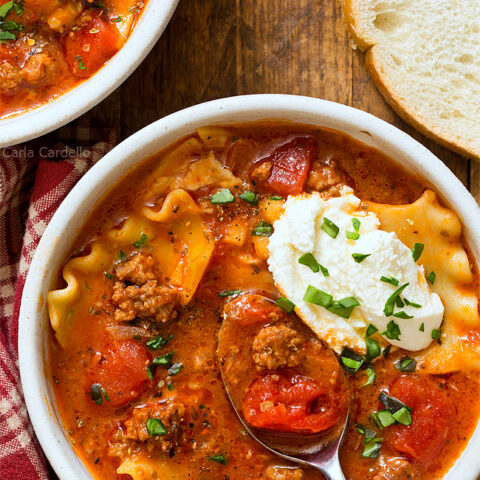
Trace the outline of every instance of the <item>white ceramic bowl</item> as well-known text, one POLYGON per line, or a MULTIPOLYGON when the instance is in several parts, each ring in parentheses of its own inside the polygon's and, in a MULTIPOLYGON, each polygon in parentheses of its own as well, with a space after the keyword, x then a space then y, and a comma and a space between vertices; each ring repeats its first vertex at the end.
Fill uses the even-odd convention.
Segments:
MULTIPOLYGON (((49 379, 45 373, 46 339, 49 323, 44 299, 85 217, 105 190, 105 185, 110 185, 121 177, 137 162, 204 125, 236 123, 266 119, 283 119, 337 129, 387 154, 411 171, 422 176, 441 194, 445 202, 459 214, 465 227, 466 235, 475 258, 480 260, 480 210, 473 198, 451 171, 427 149, 397 128, 367 113, 339 104, 313 98, 283 95, 254 95, 217 100, 192 107, 166 117, 139 131, 109 153, 82 178, 58 209, 42 238, 32 263, 26 283, 21 306, 19 334, 20 367, 24 392, 30 417, 41 445, 61 480, 86 480, 90 478, 89 473, 74 453, 59 420, 49 379)), ((480 427, 477 428, 468 446, 445 479, 475 480, 480 472, 480 427)))
POLYGON ((95 106, 122 84, 144 59, 153 47, 166 27, 177 5, 179 0, 150 0, 146 5, 144 11, 127 41, 119 52, 110 59, 107 64, 91 77, 69 91, 44 105, 13 117, 0 120, 0 148, 20 143, 48 133, 62 126, 78 117, 95 106))

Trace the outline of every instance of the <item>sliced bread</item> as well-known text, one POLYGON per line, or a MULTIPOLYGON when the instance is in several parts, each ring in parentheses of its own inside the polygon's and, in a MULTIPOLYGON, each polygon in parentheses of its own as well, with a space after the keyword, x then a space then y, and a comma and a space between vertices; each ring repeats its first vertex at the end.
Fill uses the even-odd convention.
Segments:
POLYGON ((386 101, 408 122, 425 134, 447 147, 465 156, 480 159, 480 0, 341 0, 345 23, 359 48, 366 51, 366 67, 386 101))

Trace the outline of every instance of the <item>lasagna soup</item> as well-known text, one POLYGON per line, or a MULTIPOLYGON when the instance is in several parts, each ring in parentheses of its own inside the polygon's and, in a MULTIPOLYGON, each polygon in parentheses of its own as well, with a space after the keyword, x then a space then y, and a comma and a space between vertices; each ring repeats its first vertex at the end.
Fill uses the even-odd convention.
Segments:
POLYGON ((0 118, 27 110, 45 103, 63 93, 93 74, 120 49, 127 39, 137 17, 143 8, 145 1, 129 0, 0 0, 0 118))
MULTIPOLYGON (((234 126, 203 128, 143 162, 106 193, 80 231, 47 298, 51 325, 49 362, 59 414, 73 446, 95 479, 298 480, 324 479, 320 472, 282 460, 254 441, 243 428, 229 402, 222 381, 224 377, 244 419, 251 426, 273 432, 312 435, 338 427, 350 411, 350 423, 339 457, 348 480, 431 480, 443 478, 466 446, 479 420, 480 325, 476 266, 463 237, 461 220, 421 178, 413 176, 378 151, 336 131, 286 123, 264 122, 234 126)), ((96 13, 92 4, 79 15, 96 13)))

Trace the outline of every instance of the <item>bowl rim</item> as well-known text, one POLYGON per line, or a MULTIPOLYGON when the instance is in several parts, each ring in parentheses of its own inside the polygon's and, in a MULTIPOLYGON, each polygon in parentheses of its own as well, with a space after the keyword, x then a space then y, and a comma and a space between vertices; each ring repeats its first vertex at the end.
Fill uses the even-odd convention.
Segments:
POLYGON ((0 120, 0 148, 18 144, 46 134, 72 121, 91 109, 99 103, 124 82, 137 68, 153 47, 165 29, 175 10, 179 0, 149 0, 137 22, 122 48, 96 73, 64 93, 42 105, 0 120))
MULTIPOLYGON (((51 283, 52 276, 60 265, 60 252, 66 252, 84 219, 105 189, 105 184, 112 185, 143 159, 195 130, 198 126, 266 120, 292 120, 296 123, 315 124, 342 131, 382 151, 409 170, 424 177, 461 218, 472 254, 477 263, 480 258, 480 209, 473 197, 452 172, 426 148, 401 130, 370 114, 348 106, 320 99, 292 95, 261 94, 233 97, 211 101, 187 108, 156 121, 123 141, 87 172, 67 196, 54 215, 40 241, 28 273, 22 298, 19 321, 19 363, 23 390, 30 418, 41 446, 60 479, 69 479, 74 471, 77 479, 92 479, 76 454, 56 416, 50 383, 45 370, 46 353, 45 337, 47 320, 45 316, 45 295, 51 283)), ((480 458, 476 452, 480 445, 480 424, 476 428, 466 447, 450 470, 444 475, 444 480, 475 480, 480 472, 480 458)))

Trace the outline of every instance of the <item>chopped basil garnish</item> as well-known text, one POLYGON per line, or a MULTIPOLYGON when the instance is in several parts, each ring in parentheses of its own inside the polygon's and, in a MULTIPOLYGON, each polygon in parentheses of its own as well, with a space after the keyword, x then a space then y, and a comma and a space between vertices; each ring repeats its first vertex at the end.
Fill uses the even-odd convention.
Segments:
POLYGON ((110 401, 110 399, 104 388, 99 383, 95 383, 90 386, 90 394, 92 399, 96 404, 100 406, 103 402, 103 397, 106 401, 110 401))
POLYGON ((324 277, 328 277, 329 275, 329 273, 328 269, 320 264, 319 263, 320 269, 321 271, 324 276, 324 277))
POLYGON ((390 275, 389 277, 383 276, 381 276, 380 280, 383 282, 388 283, 392 285, 397 286, 399 285, 399 280, 390 275))
POLYGON ((208 460, 218 463, 222 465, 227 465, 229 459, 228 455, 220 454, 218 454, 208 458, 210 459, 208 460))
POLYGON ((365 254, 357 253, 353 253, 352 256, 356 263, 360 263, 365 260, 365 259, 371 255, 372 254, 365 254))
POLYGON ((354 230, 354 231, 358 233, 361 223, 359 219, 355 218, 352 219, 352 223, 354 230))
POLYGON ((312 253, 306 253, 298 259, 298 263, 304 265, 308 267, 312 270, 312 272, 316 273, 320 270, 320 266, 316 259, 315 258, 312 253))
POLYGON ((270 195, 270 200, 279 201, 279 200, 283 200, 283 197, 281 196, 276 196, 272 195, 271 197, 270 195))
POLYGON ((378 331, 378 330, 374 325, 370 324, 369 325, 366 331, 366 336, 369 337, 378 331))
POLYGON ((121 249, 118 254, 118 259, 120 260, 124 260, 126 257, 126 255, 121 249))
POLYGON ((403 372, 408 372, 410 373, 415 371, 417 363, 414 359, 408 356, 404 356, 396 363, 395 367, 399 370, 403 372))
POLYGON ((363 357, 347 347, 344 347, 341 353, 340 358, 340 363, 343 368, 348 372, 353 375, 357 372, 364 363, 363 357))
POLYGON ((393 316, 398 318, 405 319, 410 319, 414 317, 410 315, 403 311, 399 311, 401 312, 394 313, 394 315, 393 316))
POLYGON ((0 41, 2 41, 15 40, 16 38, 15 34, 12 33, 7 31, 0 31, 0 41))
POLYGON ((393 412, 393 416, 397 422, 403 425, 408 426, 412 424, 411 408, 410 410, 409 407, 402 407, 402 408, 394 413, 393 412))
POLYGON ((424 244, 420 243, 415 243, 414 247, 412 251, 412 256, 415 262, 417 262, 420 257, 421 256, 424 249, 424 244))
POLYGON ((383 351, 383 353, 382 353, 385 359, 387 359, 390 353, 392 346, 393 345, 388 345, 383 351))
POLYGON ((172 376, 173 376, 177 374, 184 368, 183 364, 179 363, 174 363, 168 370, 168 374, 172 376))
POLYGON ((333 299, 332 295, 322 291, 311 285, 309 285, 304 295, 303 300, 310 303, 321 306, 325 308, 329 307, 333 303, 333 299))
POLYGON ((442 333, 440 329, 433 329, 431 333, 431 337, 439 343, 441 343, 441 335, 442 333))
POLYGON ((423 322, 419 328, 419 331, 424 332, 424 324, 423 322))
POLYGON ((12 0, 8 2, 7 2, 0 6, 0 17, 1 19, 5 19, 13 8, 14 8, 14 1, 12 0))
POLYGON ((154 358, 152 362, 152 365, 156 365, 169 366, 174 356, 174 352, 170 352, 159 357, 154 358))
POLYGON ((118 23, 116 22, 121 22, 123 18, 121 17, 123 16, 119 16, 111 21, 114 21, 112 22, 118 23))
POLYGON ((333 238, 336 238, 339 232, 339 227, 332 222, 332 221, 325 217, 324 216, 323 221, 323 222, 321 227, 323 231, 333 238))
POLYGON ((403 291, 409 284, 410 283, 406 283, 393 292, 387 300, 384 309, 384 313, 387 317, 392 315, 393 313, 396 300, 403 291))
POLYGON ((405 408, 411 410, 410 407, 409 407, 399 400, 389 395, 384 392, 381 392, 378 398, 378 399, 385 407, 387 409, 393 414, 394 414, 403 408, 405 408))
POLYGON ((372 368, 374 367, 367 367, 366 371, 367 375, 367 381, 361 386, 364 387, 373 384, 376 378, 376 374, 374 369, 372 368))
POLYGON ((330 312, 337 315, 342 317, 343 318, 348 319, 350 316, 354 308, 354 306, 344 307, 341 303, 344 299, 337 301, 336 300, 332 302, 332 304, 328 307, 326 307, 330 312))
POLYGON ((154 377, 151 369, 149 365, 146 369, 148 379, 151 381, 155 380, 154 379, 154 377))
POLYGON ((367 458, 378 458, 379 453, 381 449, 382 443, 382 438, 375 437, 367 441, 367 439, 365 438, 363 451, 362 452, 361 456, 367 458))
POLYGON ((256 236, 261 236, 270 237, 273 233, 273 228, 271 224, 267 222, 263 221, 262 221, 258 223, 256 227, 252 230, 251 235, 256 236))
POLYGON ((377 434, 376 432, 361 424, 355 423, 354 425, 357 430, 361 435, 365 435, 368 439, 374 438, 377 434))
POLYGON ((395 340, 400 340, 401 331, 400 330, 399 326, 392 319, 387 325, 387 330, 381 333, 381 335, 385 335, 388 339, 395 340))
POLYGON ((217 192, 211 196, 210 195, 210 200, 212 204, 221 205, 228 204, 234 202, 234 197, 230 190, 229 191, 228 187, 217 192))
POLYGON ((381 348, 379 342, 370 338, 366 337, 367 360, 371 360, 380 356, 381 352, 381 348))
POLYGON ((422 306, 413 302, 409 301, 408 299, 404 298, 403 300, 407 306, 410 306, 414 308, 422 308, 422 306))
POLYGON ((246 191, 239 195, 239 198, 252 205, 256 206, 258 203, 258 197, 256 193, 252 191, 246 191))
POLYGON ((146 342, 146 346, 151 350, 155 350, 159 349, 168 344, 168 342, 172 340, 174 335, 170 334, 169 336, 165 338, 161 336, 156 337, 146 342))
POLYGON ((338 300, 338 302, 342 307, 347 308, 352 308, 360 305, 360 303, 356 298, 352 297, 345 297, 345 298, 338 300))
POLYGON ((401 299, 399 295, 396 299, 395 303, 398 308, 403 308, 405 304, 404 303, 402 299, 401 299))
POLYGON ((134 247, 139 249, 144 247, 145 244, 148 240, 148 238, 146 234, 144 233, 142 233, 139 239, 140 240, 138 240, 132 244, 134 247))
POLYGON ((172 383, 170 382, 168 383, 167 384, 167 388, 169 391, 173 391, 174 387, 172 383))
POLYGON ((356 232, 346 231, 346 238, 350 240, 358 240, 360 235, 358 234, 360 233, 356 232))
POLYGON ((224 290, 218 293, 218 297, 226 297, 239 295, 242 291, 240 290, 224 290))
POLYGON ((381 411, 373 413, 372 413, 371 417, 372 419, 379 428, 382 429, 392 425, 396 423, 396 421, 394 417, 390 411, 388 410, 381 410, 381 411))
POLYGON ((433 271, 427 276, 427 280, 433 285, 435 281, 436 277, 436 275, 434 271, 433 271))
POLYGON ((80 70, 87 70, 87 69, 84 64, 82 58, 82 56, 76 56, 77 63, 80 70))
POLYGON ((147 431, 149 436, 161 436, 167 434, 167 430, 161 420, 157 418, 149 418, 146 423, 146 425, 147 431))
POLYGON ((113 275, 109 273, 105 273, 105 277, 110 280, 114 279, 113 278, 113 275))
POLYGON ((289 300, 283 297, 279 297, 275 304, 277 306, 281 308, 288 313, 289 313, 293 312, 295 308, 295 304, 289 300))

